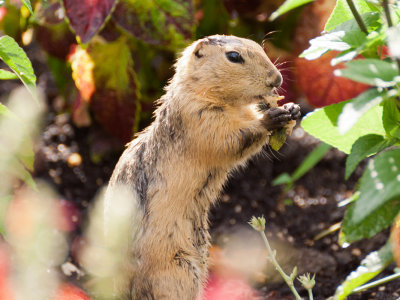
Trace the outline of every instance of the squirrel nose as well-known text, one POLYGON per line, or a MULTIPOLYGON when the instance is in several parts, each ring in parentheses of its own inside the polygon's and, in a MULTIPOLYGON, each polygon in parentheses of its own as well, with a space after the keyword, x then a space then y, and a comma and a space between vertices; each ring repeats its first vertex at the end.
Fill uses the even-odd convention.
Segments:
POLYGON ((282 75, 278 73, 277 75, 276 73, 276 76, 268 80, 267 81, 267 85, 270 87, 275 88, 279 88, 282 84, 283 80, 282 75))

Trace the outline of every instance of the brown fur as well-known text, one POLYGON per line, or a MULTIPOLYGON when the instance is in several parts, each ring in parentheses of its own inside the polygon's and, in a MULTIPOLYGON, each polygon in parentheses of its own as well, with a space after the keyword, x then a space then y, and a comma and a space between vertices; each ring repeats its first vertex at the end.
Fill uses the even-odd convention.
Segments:
POLYGON ((260 152, 263 145, 267 144, 273 129, 285 126, 290 129, 299 115, 299 107, 292 104, 288 106, 257 109, 257 103, 268 98, 281 83, 281 75, 258 44, 250 40, 229 36, 212 36, 195 42, 185 50, 176 65, 176 73, 169 84, 156 112, 154 122, 130 143, 118 162, 111 179, 106 199, 107 205, 112 205, 112 195, 119 185, 127 185, 132 193, 132 201, 136 201, 139 208, 135 220, 129 254, 129 282, 120 287, 126 299, 169 299, 192 300, 199 296, 207 275, 207 260, 209 243, 208 222, 207 215, 211 204, 215 202, 230 172, 247 161, 253 155, 260 152), (230 62, 225 55, 230 51, 238 51, 244 60, 243 64, 230 62))

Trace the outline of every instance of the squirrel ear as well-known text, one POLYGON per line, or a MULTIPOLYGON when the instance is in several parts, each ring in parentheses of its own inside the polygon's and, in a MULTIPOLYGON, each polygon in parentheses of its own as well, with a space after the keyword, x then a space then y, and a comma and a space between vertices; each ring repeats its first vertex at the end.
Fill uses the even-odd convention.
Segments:
POLYGON ((199 40, 196 45, 194 49, 193 54, 198 58, 199 58, 203 57, 204 53, 203 53, 202 49, 206 42, 206 40, 204 39, 200 40, 199 40))

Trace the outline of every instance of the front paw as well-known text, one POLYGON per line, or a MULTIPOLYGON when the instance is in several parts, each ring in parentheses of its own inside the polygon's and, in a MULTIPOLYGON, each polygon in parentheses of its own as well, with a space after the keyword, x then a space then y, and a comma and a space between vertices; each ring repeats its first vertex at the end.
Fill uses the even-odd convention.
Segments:
POLYGON ((273 107, 269 109, 264 113, 264 117, 262 118, 262 122, 264 126, 267 130, 273 130, 283 128, 288 122, 292 120, 292 116, 291 112, 284 107, 273 107))
POLYGON ((301 117, 300 106, 297 104, 291 103, 287 103, 283 105, 283 108, 290 112, 291 118, 291 120, 296 120, 300 118, 301 117))

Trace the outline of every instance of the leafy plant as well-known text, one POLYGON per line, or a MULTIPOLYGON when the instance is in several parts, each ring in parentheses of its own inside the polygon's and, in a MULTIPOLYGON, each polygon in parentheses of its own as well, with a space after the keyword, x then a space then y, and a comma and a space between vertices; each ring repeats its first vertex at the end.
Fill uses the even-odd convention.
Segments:
POLYGON ((36 103, 22 103, 20 99, 10 99, 21 97, 21 94, 11 95, 9 100, 11 101, 10 108, 0 103, 0 140, 2 146, 0 152, 0 172, 2 179, 0 186, 0 233, 4 235, 4 216, 6 209, 12 198, 10 195, 12 178, 17 178, 23 181, 34 189, 36 189, 36 184, 30 173, 33 169, 34 153, 31 138, 35 131, 36 118, 40 112, 40 108, 36 91, 36 77, 33 71, 32 65, 23 49, 19 47, 15 40, 7 35, 0 37, 0 58, 13 72, 1 68, 0 72, 2 80, 19 78, 26 88, 29 93, 28 95, 23 95, 25 101, 36 100, 36 103))
MULTIPOLYGON (((346 165, 346 179, 350 176, 358 164, 366 158, 374 155, 369 161, 356 191, 359 195, 349 206, 345 215, 339 241, 349 243, 373 236, 390 226, 400 210, 399 200, 400 194, 400 130, 399 96, 400 92, 400 58, 394 40, 400 40, 399 26, 400 10, 398 4, 389 4, 387 0, 376 1, 352 0, 337 0, 336 5, 325 26, 325 33, 310 41, 310 47, 299 56, 309 59, 315 59, 330 51, 337 51, 336 57, 331 60, 331 64, 345 63, 345 68, 336 70, 334 75, 347 78, 371 86, 367 91, 352 99, 316 110, 305 117, 302 122, 302 127, 309 133, 324 142, 348 154, 346 165), (389 39, 388 32, 392 35, 389 39)), ((335 295, 335 299, 343 299, 359 286, 372 278, 386 267, 392 258, 389 242, 378 252, 371 253, 362 263, 358 270, 352 273, 338 289, 335 295), (379 268, 373 259, 377 254, 379 258, 379 268)), ((290 177, 281 178, 281 182, 290 182, 290 177)))
POLYGON ((10 68, 14 73, 14 77, 6 70, 1 70, 4 77, 3 79, 15 79, 16 75, 20 79, 35 99, 36 97, 36 84, 35 86, 36 78, 31 63, 24 52, 15 41, 14 39, 8 36, 4 36, 0 38, 0 59, 4 61, 10 68))
POLYGON ((298 168, 294 171, 292 175, 290 175, 287 173, 283 173, 273 180, 272 185, 276 185, 285 184, 284 192, 288 192, 292 188, 293 184, 305 174, 318 163, 331 148, 331 146, 322 142, 321 144, 316 147, 304 160, 298 168))
MULTIPOLYGON (((66 21, 75 35, 78 45, 72 42, 64 48, 70 49, 68 56, 68 61, 71 67, 73 80, 78 91, 78 95, 74 97, 73 119, 78 126, 88 126, 91 122, 89 109, 97 121, 112 135, 116 136, 124 143, 131 140, 139 125, 142 109, 142 104, 145 100, 143 93, 150 84, 146 81, 155 82, 154 73, 139 84, 141 77, 152 65, 145 65, 154 51, 141 49, 149 45, 173 51, 179 50, 190 42, 194 33, 194 3, 189 0, 174 0, 160 1, 156 0, 136 1, 127 0, 119 1, 110 0, 104 1, 80 2, 68 0, 62 0, 62 7, 57 1, 50 1, 50 5, 44 6, 38 6, 38 15, 43 16, 39 22, 41 31, 50 32, 50 36, 58 42, 57 36, 65 34, 61 26, 66 21), (65 13, 66 18, 56 18, 60 11, 65 13), (142 50, 146 52, 145 58, 141 54, 142 50)), ((47 37, 43 37, 40 42, 50 54, 61 58, 66 55, 60 55, 59 50, 46 41, 47 37)), ((161 90, 161 82, 157 87, 161 90)))
MULTIPOLYGON (((263 240, 267 250, 268 258, 284 280, 291 290, 296 299, 296 300, 300 300, 302 299, 295 288, 294 281, 297 275, 297 267, 295 266, 290 275, 287 275, 281 267, 276 259, 276 250, 272 249, 265 233, 265 227, 266 221, 264 217, 255 217, 253 216, 249 223, 249 224, 254 230, 259 232, 263 240)), ((308 291, 309 296, 309 300, 313 300, 313 296, 312 289, 315 284, 315 274, 311 278, 309 274, 297 277, 298 279, 306 290, 308 291)))

